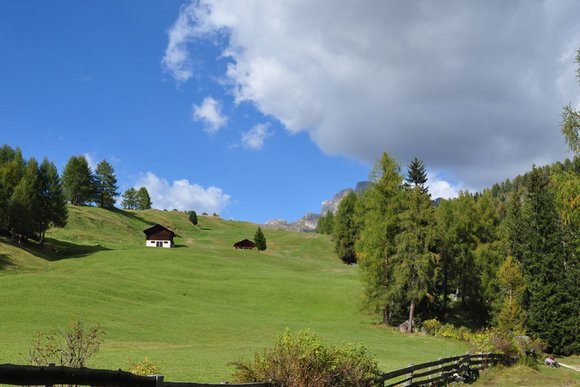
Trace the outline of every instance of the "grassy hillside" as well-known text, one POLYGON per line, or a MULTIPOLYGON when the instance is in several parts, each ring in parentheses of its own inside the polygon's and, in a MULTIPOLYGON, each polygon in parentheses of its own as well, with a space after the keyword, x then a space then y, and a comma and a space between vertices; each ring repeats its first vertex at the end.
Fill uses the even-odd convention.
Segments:
POLYGON ((88 207, 70 207, 68 227, 47 232, 47 246, 39 250, 22 250, 0 239, 0 355, 0 362, 25 363, 32 338, 37 331, 64 326, 74 318, 89 324, 99 323, 106 333, 105 343, 90 366, 127 369, 128 359, 140 360, 147 356, 158 364, 168 380, 213 381, 229 380, 232 370, 228 362, 253 356, 254 351, 270 346, 286 327, 294 331, 310 327, 328 343, 363 342, 376 357, 382 369, 387 370, 463 352, 467 349, 464 344, 431 337, 401 335, 388 328, 374 324, 376 317, 359 312, 361 286, 356 267, 346 266, 333 256, 331 243, 326 236, 265 230, 268 246, 265 252, 234 250, 232 244, 240 239, 253 237, 257 225, 200 216, 197 228, 190 224, 185 213, 158 211, 109 211, 88 207), (174 230, 178 236, 175 249, 145 248, 143 230, 153 223, 160 223, 174 230))

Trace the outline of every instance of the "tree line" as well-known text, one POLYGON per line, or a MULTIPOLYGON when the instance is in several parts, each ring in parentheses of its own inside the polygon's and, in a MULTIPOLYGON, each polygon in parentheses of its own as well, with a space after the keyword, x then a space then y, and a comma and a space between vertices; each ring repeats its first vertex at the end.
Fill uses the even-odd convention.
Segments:
POLYGON ((319 231, 332 234, 337 256, 346 263, 358 263, 364 285, 363 305, 371 311, 380 313, 382 322, 388 324, 405 323, 409 333, 417 322, 433 318, 445 318, 451 309, 468 317, 474 324, 492 327, 513 335, 529 334, 545 341, 553 351, 560 353, 579 353, 580 301, 580 272, 578 231, 580 227, 580 157, 542 168, 533 168, 531 172, 475 194, 463 190, 456 199, 433 202, 427 189, 425 168, 421 160, 413 159, 403 177, 396 161, 385 152, 371 173, 372 185, 361 197, 353 192, 343 198, 335 214, 326 214, 319 222, 319 231))
MULTIPOLYGON (((563 354, 580 353, 580 237, 580 113, 567 104, 562 113, 561 131, 575 158, 543 167, 533 167, 530 172, 474 194, 464 190, 454 199, 433 201, 428 191, 425 165, 416 158, 409 164, 406 173, 402 174, 398 162, 385 152, 370 173, 371 186, 361 196, 351 193, 341 201, 335 214, 322 214, 316 231, 332 235, 337 255, 346 263, 358 263, 364 285, 363 306, 369 310, 380 314, 383 324, 397 324, 402 322, 409 333, 417 322, 435 318, 446 318, 452 309, 467 317, 470 322, 495 329, 507 338, 526 334, 546 342, 549 350, 563 354)), ((576 58, 580 80, 580 49, 576 58)))
MULTIPOLYGON (((5 145, 0 148, 0 231, 7 233, 20 243, 24 239, 32 239, 43 243, 45 232, 51 227, 65 227, 67 220, 67 202, 73 205, 96 205, 102 208, 113 209, 119 195, 116 175, 112 166, 105 160, 101 161, 93 172, 84 156, 73 156, 68 160, 61 177, 54 163, 46 158, 40 163, 33 157, 25 161, 20 149, 5 145)), ((131 187, 122 194, 122 208, 142 210, 151 208, 151 199, 146 188, 142 187, 137 190, 131 187)))

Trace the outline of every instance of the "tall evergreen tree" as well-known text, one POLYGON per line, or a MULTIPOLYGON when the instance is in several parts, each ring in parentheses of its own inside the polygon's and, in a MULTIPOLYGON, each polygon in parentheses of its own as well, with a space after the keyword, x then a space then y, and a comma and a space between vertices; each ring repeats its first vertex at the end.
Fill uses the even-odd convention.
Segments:
POLYGON ((50 227, 65 227, 68 215, 61 181, 54 163, 45 158, 39 168, 40 185, 41 229, 40 241, 43 242, 45 231, 50 227))
POLYGON ((399 166, 393 158, 385 152, 375 165, 370 177, 371 185, 364 194, 362 198, 358 216, 362 221, 359 237, 355 246, 364 284, 364 307, 381 313, 383 323, 389 324, 394 314, 398 312, 402 296, 399 290, 394 286, 393 257, 396 252, 395 238, 399 231, 399 221, 398 216, 401 211, 403 179, 399 172, 399 166))
POLYGON ((188 212, 188 218, 190 222, 194 225, 196 225, 198 224, 198 220, 197 213, 193 210, 192 210, 188 212))
POLYGON ((122 194, 122 200, 121 204, 123 208, 131 210, 134 210, 138 208, 137 190, 132 187, 128 189, 122 194))
POLYGON ((412 187, 419 187, 423 193, 427 193, 426 181, 427 183, 427 176, 425 167, 422 161, 415 157, 408 166, 408 170, 407 175, 405 179, 405 185, 412 187))
POLYGON ((254 237, 254 241, 256 245, 256 247, 259 251, 263 251, 267 249, 267 242, 265 237, 260 227, 258 227, 254 237))
POLYGON ((407 332, 412 332, 414 320, 415 309, 418 304, 429 292, 433 286, 431 282, 434 276, 435 264, 432 248, 434 244, 434 213, 430 198, 425 186, 426 178, 418 172, 417 163, 412 163, 409 167, 406 182, 407 188, 402 210, 398 215, 400 227, 399 233, 395 236, 396 249, 393 261, 394 269, 394 285, 402 295, 408 306, 408 317, 407 332))
POLYGON ((144 187, 140 187, 136 194, 137 205, 136 209, 141 210, 151 209, 152 204, 150 196, 146 188, 144 187))
POLYGON ((358 232, 359 226, 355 216, 356 207, 358 199, 356 193, 350 192, 340 201, 334 221, 333 234, 333 238, 335 242, 335 251, 340 259, 347 264, 357 263, 357 258, 355 248, 355 243, 358 237, 358 232))
POLYGON ((580 291, 577 274, 578 259, 563 242, 563 232, 556 208, 553 194, 549 189, 549 179, 546 172, 534 167, 527 183, 521 215, 517 223, 519 231, 523 233, 516 258, 521 262, 528 289, 524 305, 528 312, 526 324, 529 332, 545 340, 555 353, 569 353, 580 350, 577 335, 580 322, 577 295, 580 291))
POLYGON ((119 196, 116 176, 113 168, 106 160, 102 160, 97 166, 95 172, 95 201, 100 208, 113 208, 117 197, 119 196))
POLYGON ((72 156, 67 163, 63 172, 62 179, 63 186, 66 199, 74 205, 85 205, 93 200, 95 191, 94 181, 91 170, 85 157, 81 155, 82 156, 72 156))

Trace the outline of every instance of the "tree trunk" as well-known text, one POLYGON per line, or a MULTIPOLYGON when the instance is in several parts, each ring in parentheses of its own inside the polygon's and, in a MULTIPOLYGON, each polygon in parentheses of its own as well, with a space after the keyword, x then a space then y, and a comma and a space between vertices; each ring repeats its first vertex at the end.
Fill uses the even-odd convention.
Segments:
POLYGON ((415 303, 416 302, 412 301, 410 306, 409 313, 409 318, 408 323, 409 321, 408 328, 408 332, 406 333, 412 333, 413 329, 413 325, 414 311, 415 303))
POLYGON ((387 325, 390 324, 390 319, 389 306, 387 305, 386 304, 383 308, 383 316, 382 323, 387 325))

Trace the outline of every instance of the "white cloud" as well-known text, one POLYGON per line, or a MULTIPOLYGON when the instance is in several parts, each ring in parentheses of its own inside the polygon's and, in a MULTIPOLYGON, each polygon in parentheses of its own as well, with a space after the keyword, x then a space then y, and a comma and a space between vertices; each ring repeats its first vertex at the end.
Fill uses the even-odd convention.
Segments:
POLYGON ((178 18, 174 24, 168 32, 169 40, 162 62, 164 69, 168 72, 179 82, 185 82, 193 76, 193 72, 191 68, 191 61, 187 49, 187 43, 191 41, 195 36, 195 24, 196 20, 195 15, 196 4, 192 3, 182 7, 178 18))
POLYGON ((441 198, 448 199, 457 197, 460 191, 465 189, 462 184, 453 184, 450 182, 445 180, 441 177, 435 174, 428 173, 427 176, 428 178, 427 183, 432 199, 441 198))
POLYGON ((84 153, 83 155, 92 171, 94 172, 96 169, 98 163, 95 160, 94 156, 88 153, 84 153))
POLYGON ((206 97, 203 101, 201 105, 193 105, 193 111, 192 118, 198 121, 202 121, 206 124, 204 129, 207 133, 212 134, 216 133, 219 129, 227 124, 227 117, 222 114, 221 109, 221 103, 211 97, 206 97))
POLYGON ((187 179, 177 180, 170 184, 166 179, 156 176, 153 172, 148 172, 139 178, 134 186, 137 189, 141 187, 146 187, 151 198, 153 208, 160 209, 194 210, 199 212, 216 213, 220 213, 223 209, 227 207, 231 199, 230 195, 226 194, 219 188, 211 186, 206 189, 196 184, 191 184, 187 179))
POLYGON ((273 134, 269 129, 269 124, 258 124, 248 131, 243 133, 242 134, 242 144, 246 149, 259 150, 263 147, 265 139, 273 135, 273 134))
POLYGON ((339 8, 333 0, 305 1, 195 0, 183 8, 170 33, 165 62, 174 64, 176 80, 185 80, 192 76, 194 55, 188 43, 208 38, 223 48, 223 55, 230 59, 223 84, 239 103, 248 101, 265 115, 275 117, 291 132, 306 132, 325 153, 346 155, 372 163, 385 150, 404 163, 416 155, 424 160, 428 168, 446 171, 459 180, 478 188, 529 169, 534 157, 552 161, 563 156, 565 147, 558 130, 561 105, 576 101, 577 85, 569 73, 573 59, 567 53, 580 42, 580 1, 511 1, 432 2, 428 0, 407 2, 386 1, 342 2, 339 8), (561 79, 571 79, 572 87, 563 86, 561 79))

